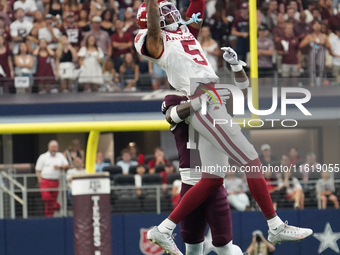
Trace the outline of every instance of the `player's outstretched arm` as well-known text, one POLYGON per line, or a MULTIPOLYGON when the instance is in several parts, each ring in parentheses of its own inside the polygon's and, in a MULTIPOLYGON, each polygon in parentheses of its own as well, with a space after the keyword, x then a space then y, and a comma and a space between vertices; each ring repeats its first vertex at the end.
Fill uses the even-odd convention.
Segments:
POLYGON ((148 17, 147 20, 147 28, 148 30, 146 40, 146 47, 148 52, 151 57, 157 58, 161 55, 163 48, 163 44, 161 31, 160 24, 160 18, 158 1, 156 0, 146 0, 145 3, 147 10, 148 17))
POLYGON ((200 29, 203 23, 203 18, 205 10, 205 0, 190 0, 190 4, 188 8, 186 13, 186 17, 187 21, 193 18, 193 14, 196 14, 200 13, 201 14, 197 17, 195 18, 199 18, 202 19, 202 20, 198 22, 194 22, 188 25, 196 29, 200 29))
POLYGON ((223 47, 220 49, 224 51, 224 52, 223 56, 224 60, 230 64, 231 68, 234 73, 235 79, 235 85, 241 89, 245 97, 246 95, 247 97, 247 88, 249 85, 249 80, 242 66, 246 66, 246 62, 245 64, 242 60, 239 60, 237 54, 232 48, 228 47, 223 47))

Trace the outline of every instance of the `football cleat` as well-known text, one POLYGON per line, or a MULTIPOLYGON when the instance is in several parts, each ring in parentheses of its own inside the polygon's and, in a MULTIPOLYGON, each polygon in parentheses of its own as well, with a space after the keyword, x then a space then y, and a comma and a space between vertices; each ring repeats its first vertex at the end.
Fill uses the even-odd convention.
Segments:
POLYGON ((154 227, 148 231, 147 234, 147 239, 152 242, 156 244, 162 248, 165 252, 171 255, 183 255, 182 253, 177 247, 173 239, 173 236, 169 234, 160 232, 157 227, 154 227))
POLYGON ((273 245, 283 243, 281 242, 290 241, 300 241, 312 235, 313 233, 314 232, 310 229, 306 228, 299 228, 294 226, 290 226, 288 225, 288 221, 285 222, 285 223, 280 226, 277 230, 268 230, 268 241, 272 243, 273 245))

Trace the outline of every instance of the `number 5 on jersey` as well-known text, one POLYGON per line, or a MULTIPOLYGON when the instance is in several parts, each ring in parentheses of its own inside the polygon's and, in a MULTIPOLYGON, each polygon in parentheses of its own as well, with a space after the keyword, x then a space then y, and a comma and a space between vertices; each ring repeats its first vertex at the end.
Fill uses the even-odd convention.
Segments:
POLYGON ((199 59, 196 57, 192 59, 198 64, 203 65, 208 65, 208 63, 207 61, 202 54, 199 49, 190 49, 189 46, 196 46, 196 41, 194 40, 187 40, 185 41, 181 41, 181 43, 185 52, 193 56, 199 55, 200 57, 200 59, 199 59))

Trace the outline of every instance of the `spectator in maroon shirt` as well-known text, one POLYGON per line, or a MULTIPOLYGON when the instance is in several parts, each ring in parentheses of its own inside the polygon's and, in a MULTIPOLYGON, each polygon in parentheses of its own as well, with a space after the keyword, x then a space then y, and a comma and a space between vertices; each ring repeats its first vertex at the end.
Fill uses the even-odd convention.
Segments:
MULTIPOLYGON (((278 50, 279 48, 280 43, 281 39, 284 35, 284 24, 285 26, 284 14, 282 13, 278 13, 277 16, 277 26, 272 29, 272 34, 274 42, 275 49, 278 50)), ((282 55, 277 54, 276 59, 277 68, 280 72, 282 68, 282 55)))
POLYGON ((279 45, 278 46, 278 54, 282 55, 282 77, 288 78, 289 77, 297 77, 300 75, 301 61, 300 63, 301 55, 299 48, 299 42, 298 38, 294 35, 293 28, 293 24, 289 22, 288 21, 285 25, 285 30, 284 28, 285 33, 283 37, 282 37, 279 45))
POLYGON ((145 158, 143 154, 141 153, 140 152, 138 147, 136 143, 134 142, 130 142, 127 147, 129 149, 132 159, 137 161, 139 165, 143 165, 144 163, 144 158, 145 158))
POLYGON ((133 50, 133 38, 132 34, 123 31, 124 22, 120 20, 116 20, 115 22, 116 32, 111 36, 112 44, 112 56, 116 71, 119 71, 119 67, 122 63, 123 62, 121 57, 119 56, 127 53, 131 53, 133 50))
POLYGON ((60 30, 63 35, 67 36, 68 40, 74 48, 78 51, 83 38, 82 37, 82 31, 75 21, 75 17, 73 12, 69 12, 66 17, 66 24, 62 25, 60 30))
POLYGON ((102 20, 100 16, 94 16, 92 19, 91 26, 91 30, 88 32, 84 33, 84 38, 81 44, 81 45, 85 46, 86 40, 87 42, 87 37, 91 36, 91 35, 95 37, 96 41, 96 43, 98 46, 103 52, 105 56, 105 58, 112 55, 111 39, 108 33, 100 28, 102 20))
POLYGON ((9 43, 11 41, 11 37, 10 32, 8 28, 8 26, 6 26, 5 22, 0 16, 0 35, 4 36, 4 39, 5 37, 7 43, 9 43))
POLYGON ((149 168, 149 172, 150 174, 155 173, 155 167, 159 165, 164 165, 169 162, 168 160, 164 158, 164 152, 162 148, 158 147, 156 149, 155 147, 154 153, 155 159, 150 160, 148 163, 149 168))
POLYGON ((313 10, 312 8, 312 12, 313 20, 320 20, 321 22, 321 18, 320 11, 318 8, 314 8, 313 10))
POLYGON ((162 177, 162 184, 167 184, 167 176, 172 173, 175 173, 175 170, 173 165, 169 162, 164 165, 164 171, 163 171, 159 173, 162 177))
POLYGON ((301 163, 303 162, 303 158, 299 155, 297 149, 295 147, 291 147, 289 150, 288 157, 289 155, 290 165, 296 165, 296 163, 301 163))
MULTIPOLYGON (((312 33, 312 24, 310 23, 306 23, 306 18, 307 16, 305 12, 301 12, 300 17, 300 21, 294 25, 294 34, 298 37, 300 41, 304 39, 308 34, 312 33)), ((309 59, 310 47, 309 45, 302 48, 300 48, 301 54, 301 66, 304 70, 308 70, 306 69, 309 68, 309 59)))
POLYGON ((324 8, 322 10, 320 14, 321 14, 321 18, 323 22, 328 23, 329 19, 334 15, 333 4, 332 0, 325 0, 324 4, 324 8))
POLYGON ((246 61, 246 56, 249 51, 249 8, 248 3, 244 2, 245 3, 242 3, 239 15, 236 16, 234 21, 233 24, 231 34, 235 36, 237 36, 237 43, 235 47, 235 50, 238 54, 239 59, 246 61))
MULTIPOLYGON (((274 44, 272 40, 268 38, 267 37, 269 33, 267 28, 264 26, 259 26, 258 31, 259 37, 257 41, 258 43, 258 65, 259 77, 272 77, 273 75, 273 67, 272 58, 274 51, 274 44)), ((268 81, 264 81, 265 84, 268 81)))
POLYGON ((2 86, 4 92, 8 92, 9 87, 7 86, 12 83, 13 84, 12 78, 14 77, 13 66, 12 57, 12 53, 10 49, 7 46, 5 38, 3 35, 0 35, 0 86, 2 86))
POLYGON ((339 12, 335 15, 331 16, 328 22, 329 28, 333 33, 336 33, 338 26, 339 28, 340 22, 340 12, 339 12))
POLYGON ((0 18, 4 20, 7 27, 8 26, 9 26, 11 22, 8 16, 8 15, 4 10, 4 5, 2 4, 0 4, 0 18))
POLYGON ((277 15, 277 26, 274 27, 272 31, 274 42, 276 44, 278 44, 280 41, 281 37, 285 36, 284 35, 284 28, 285 24, 284 15, 285 14, 279 13, 277 15))
POLYGON ((54 61, 55 53, 53 50, 48 47, 47 42, 45 39, 40 39, 39 42, 39 46, 34 50, 33 55, 35 55, 37 59, 37 70, 35 74, 35 77, 37 77, 39 90, 39 94, 44 94, 48 92, 50 92, 51 87, 49 86, 55 81, 54 76, 54 72, 52 66, 52 61, 54 61))
POLYGON ((287 12, 287 16, 285 17, 287 22, 290 22, 294 24, 297 22, 297 16, 298 16, 300 15, 296 15, 296 13, 294 9, 292 8, 288 8, 287 12))
POLYGON ((133 9, 129 7, 129 8, 126 9, 124 15, 124 25, 123 30, 135 36, 138 32, 139 28, 136 23, 136 18, 135 18, 133 13, 133 9))

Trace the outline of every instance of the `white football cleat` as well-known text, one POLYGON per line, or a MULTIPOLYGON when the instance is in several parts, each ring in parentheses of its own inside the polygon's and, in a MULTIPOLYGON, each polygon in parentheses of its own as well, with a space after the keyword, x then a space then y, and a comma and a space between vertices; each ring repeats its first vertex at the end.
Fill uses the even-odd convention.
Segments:
POLYGON ((290 226, 288 225, 288 221, 285 222, 285 223, 280 226, 277 230, 268 230, 268 241, 272 243, 273 245, 287 241, 300 241, 312 235, 313 234, 313 230, 312 229, 304 228, 299 228, 294 226, 290 226))
POLYGON ((183 255, 182 253, 177 247, 173 239, 173 236, 169 234, 159 232, 158 228, 155 226, 147 232, 147 239, 152 242, 156 244, 162 248, 165 252, 171 255, 183 255))

